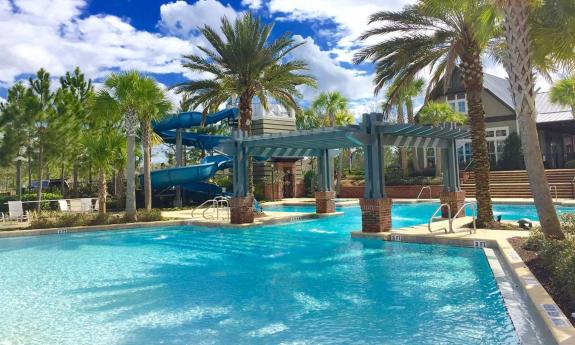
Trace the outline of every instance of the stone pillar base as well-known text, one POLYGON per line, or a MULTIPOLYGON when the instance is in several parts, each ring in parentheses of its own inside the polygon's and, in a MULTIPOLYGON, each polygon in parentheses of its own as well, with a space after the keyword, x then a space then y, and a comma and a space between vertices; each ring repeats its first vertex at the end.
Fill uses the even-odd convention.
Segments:
POLYGON ((317 191, 319 192, 315 192, 316 206, 316 213, 321 214, 332 213, 336 213, 335 206, 335 191, 329 191, 323 192, 317 191))
POLYGON ((230 220, 231 224, 246 224, 255 222, 254 220, 253 195, 249 195, 245 197, 233 197, 229 199, 230 215, 230 220))
POLYGON ((392 226, 391 214, 392 202, 392 198, 365 199, 361 198, 360 201, 360 205, 362 212, 362 231, 370 233, 387 232, 391 230, 392 226))
MULTIPOLYGON (((446 204, 450 205, 451 211, 452 216, 464 205, 466 192, 464 191, 451 192, 447 192, 443 191, 440 195, 440 200, 441 204, 446 204)), ((442 207, 442 218, 449 218, 449 213, 447 207, 442 207)), ((463 217, 466 215, 462 212, 458 217, 463 217)))

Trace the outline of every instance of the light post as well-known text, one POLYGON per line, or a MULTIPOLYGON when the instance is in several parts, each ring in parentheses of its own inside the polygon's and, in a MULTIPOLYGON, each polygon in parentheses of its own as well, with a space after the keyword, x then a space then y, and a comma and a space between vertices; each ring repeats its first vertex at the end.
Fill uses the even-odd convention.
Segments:
POLYGON ((20 155, 13 160, 16 162, 16 185, 18 200, 22 200, 22 192, 21 173, 21 166, 23 161, 26 161, 26 158, 20 155))

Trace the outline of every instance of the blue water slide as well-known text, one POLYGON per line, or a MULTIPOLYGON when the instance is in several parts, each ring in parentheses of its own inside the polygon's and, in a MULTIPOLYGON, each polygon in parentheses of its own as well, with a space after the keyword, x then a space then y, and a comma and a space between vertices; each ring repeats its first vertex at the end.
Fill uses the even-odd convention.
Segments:
MULTIPOLYGON (((153 122, 153 128, 155 132, 160 133, 164 131, 189 128, 202 126, 202 122, 203 116, 201 112, 184 112, 182 113, 170 115, 158 122, 153 122)), ((239 115, 239 110, 236 108, 230 108, 211 114, 206 115, 205 120, 205 125, 214 124, 224 120, 231 120, 236 119, 239 115)))

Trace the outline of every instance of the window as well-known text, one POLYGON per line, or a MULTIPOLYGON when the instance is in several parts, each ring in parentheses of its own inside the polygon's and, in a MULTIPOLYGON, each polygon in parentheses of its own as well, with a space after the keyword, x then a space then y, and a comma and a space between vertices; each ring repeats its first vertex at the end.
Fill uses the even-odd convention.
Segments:
POLYGON ((428 148, 424 150, 424 167, 427 168, 435 168, 436 164, 436 160, 435 149, 433 148, 428 148))
POLYGON ((459 94, 455 94, 447 95, 447 104, 455 111, 467 114, 467 109, 465 93, 457 93, 459 94))
MULTIPOLYGON (((508 127, 501 127, 499 128, 490 128, 486 129, 486 136, 488 147, 488 152, 490 161, 494 164, 502 157, 503 151, 505 145, 505 141, 508 137, 509 133, 508 127)), ((471 161, 471 140, 466 140, 458 144, 458 157, 460 165, 467 164, 471 161)))

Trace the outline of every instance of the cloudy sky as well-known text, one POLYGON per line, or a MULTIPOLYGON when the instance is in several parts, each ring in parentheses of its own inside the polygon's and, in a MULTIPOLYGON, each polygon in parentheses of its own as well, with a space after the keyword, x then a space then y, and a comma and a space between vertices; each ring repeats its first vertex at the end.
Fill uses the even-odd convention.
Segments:
MULTIPOLYGON (((373 67, 369 64, 354 66, 350 60, 360 44, 356 39, 366 27, 367 16, 375 11, 385 9, 398 9, 414 0, 192 0, 185 1, 147 0, 0 0, 0 97, 6 98, 6 89, 16 81, 27 77, 43 66, 56 78, 77 65, 89 76, 100 82, 108 72, 123 70, 136 69, 153 76, 165 86, 196 77, 181 68, 181 55, 198 52, 197 46, 206 44, 195 28, 202 25, 218 26, 220 17, 234 18, 244 11, 252 10, 266 21, 275 21, 274 36, 289 30, 298 41, 306 41, 305 45, 294 52, 297 57, 306 60, 322 91, 338 90, 348 97, 356 115, 375 106, 376 100, 373 95, 372 79, 373 67)), ((308 102, 318 91, 306 90, 304 103, 308 102)), ((502 73, 499 68, 489 67, 491 72, 502 73)))

